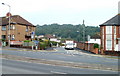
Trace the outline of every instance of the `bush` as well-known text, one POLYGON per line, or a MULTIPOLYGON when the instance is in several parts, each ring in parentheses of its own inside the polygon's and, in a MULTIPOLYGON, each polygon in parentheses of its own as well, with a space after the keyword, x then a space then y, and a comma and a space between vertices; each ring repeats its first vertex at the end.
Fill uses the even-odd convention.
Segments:
POLYGON ((99 44, 94 44, 94 48, 99 48, 99 44))
POLYGON ((65 45, 61 43, 57 43, 61 46, 65 46, 65 45))
POLYGON ((44 42, 41 38, 39 41, 40 42, 44 42))
POLYGON ((57 44, 58 43, 54 41, 50 41, 51 44, 52 42, 52 45, 56 46, 57 44))
POLYGON ((48 48, 49 46, 50 48, 50 41, 49 40, 45 40, 44 42, 48 48))
POLYGON ((7 41, 5 39, 1 39, 2 42, 7 41))
POLYGON ((46 48, 46 43, 44 42, 40 42, 40 49, 42 50, 46 48))
POLYGON ((23 42, 32 42, 30 40, 26 40, 23 42))

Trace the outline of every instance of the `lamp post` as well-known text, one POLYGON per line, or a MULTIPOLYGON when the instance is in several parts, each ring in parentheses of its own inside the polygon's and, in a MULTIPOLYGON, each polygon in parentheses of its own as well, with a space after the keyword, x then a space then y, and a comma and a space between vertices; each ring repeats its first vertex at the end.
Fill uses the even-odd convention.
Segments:
POLYGON ((83 21, 83 25, 82 23, 83 27, 83 49, 85 49, 85 28, 84 19, 83 21))
POLYGON ((7 4, 3 3, 1 4, 4 5, 5 5, 9 7, 9 13, 8 11, 9 20, 8 31, 9 29, 8 33, 9 31, 8 36, 9 36, 8 39, 8 44, 10 48, 10 23, 11 23, 10 19, 11 21, 10 16, 11 6, 7 4))

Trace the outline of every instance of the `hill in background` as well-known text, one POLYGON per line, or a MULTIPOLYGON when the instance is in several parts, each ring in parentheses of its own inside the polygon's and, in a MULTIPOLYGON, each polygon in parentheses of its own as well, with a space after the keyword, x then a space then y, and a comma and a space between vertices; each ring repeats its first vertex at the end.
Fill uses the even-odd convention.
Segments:
POLYGON ((48 25, 46 24, 41 26, 39 25, 36 26, 36 35, 43 35, 50 34, 54 35, 58 37, 65 38, 70 38, 75 40, 76 41, 83 41, 83 36, 84 26, 85 28, 85 40, 87 40, 87 36, 89 35, 92 36, 96 34, 99 34, 100 32, 100 28, 99 27, 91 26, 86 26, 79 24, 79 25, 65 24, 62 25, 58 24, 50 24, 48 25))

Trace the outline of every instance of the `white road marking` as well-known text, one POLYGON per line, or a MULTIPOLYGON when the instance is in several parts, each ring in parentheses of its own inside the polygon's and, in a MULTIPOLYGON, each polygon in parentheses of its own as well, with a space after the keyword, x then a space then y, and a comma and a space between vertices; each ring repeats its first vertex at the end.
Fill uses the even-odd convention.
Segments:
POLYGON ((66 73, 60 72, 52 71, 51 72, 51 73, 56 74, 68 74, 66 73))

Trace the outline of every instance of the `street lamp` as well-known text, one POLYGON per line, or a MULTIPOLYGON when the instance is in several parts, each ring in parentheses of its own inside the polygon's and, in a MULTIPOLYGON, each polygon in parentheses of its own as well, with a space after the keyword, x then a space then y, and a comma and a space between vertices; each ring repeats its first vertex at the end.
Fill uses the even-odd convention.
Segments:
POLYGON ((11 21, 10 20, 10 16, 11 6, 7 4, 3 3, 1 4, 4 5, 5 5, 9 7, 9 13, 8 11, 9 20, 8 31, 9 29, 8 37, 9 35, 8 41, 9 39, 8 43, 9 47, 10 47, 10 25, 11 21))
POLYGON ((85 28, 84 19, 83 21, 83 43, 84 45, 83 46, 85 50, 85 28))

